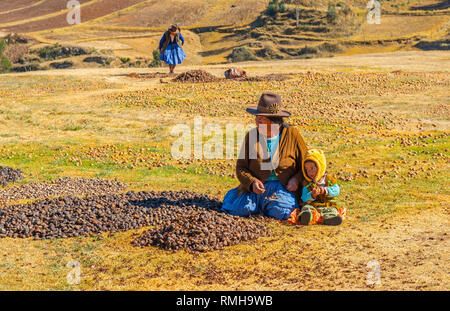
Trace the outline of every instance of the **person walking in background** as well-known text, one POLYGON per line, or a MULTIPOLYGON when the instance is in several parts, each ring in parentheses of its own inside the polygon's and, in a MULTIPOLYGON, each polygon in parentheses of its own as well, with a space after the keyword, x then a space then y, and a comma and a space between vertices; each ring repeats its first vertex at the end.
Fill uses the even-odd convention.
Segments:
POLYGON ((160 59, 169 65, 170 73, 173 74, 176 66, 177 65, 182 63, 186 56, 184 51, 182 47, 184 44, 184 39, 180 32, 180 28, 176 24, 172 24, 169 28, 164 34, 161 39, 159 45, 160 59))

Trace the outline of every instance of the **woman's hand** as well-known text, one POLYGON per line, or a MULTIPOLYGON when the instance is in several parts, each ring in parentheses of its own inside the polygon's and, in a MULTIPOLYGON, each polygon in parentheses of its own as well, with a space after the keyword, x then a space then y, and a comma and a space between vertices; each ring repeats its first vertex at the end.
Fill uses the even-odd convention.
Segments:
POLYGON ((253 192, 257 194, 261 194, 264 193, 265 190, 264 185, 260 180, 256 179, 252 184, 253 192))
POLYGON ((296 177, 292 177, 288 182, 288 183, 286 187, 287 190, 291 192, 293 192, 297 190, 298 188, 298 181, 296 177))

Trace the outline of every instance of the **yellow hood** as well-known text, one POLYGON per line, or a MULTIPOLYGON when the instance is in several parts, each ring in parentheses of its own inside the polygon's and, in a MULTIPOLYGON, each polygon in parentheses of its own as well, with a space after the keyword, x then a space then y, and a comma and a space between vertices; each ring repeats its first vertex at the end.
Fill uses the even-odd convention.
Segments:
POLYGON ((316 166, 317 166, 318 170, 316 177, 314 178, 314 182, 318 182, 324 175, 326 171, 326 159, 324 154, 322 150, 316 149, 308 149, 305 157, 303 160, 302 166, 303 174, 305 178, 308 182, 312 181, 310 177, 308 177, 305 170, 305 165, 304 167, 305 162, 309 160, 315 162, 316 166))

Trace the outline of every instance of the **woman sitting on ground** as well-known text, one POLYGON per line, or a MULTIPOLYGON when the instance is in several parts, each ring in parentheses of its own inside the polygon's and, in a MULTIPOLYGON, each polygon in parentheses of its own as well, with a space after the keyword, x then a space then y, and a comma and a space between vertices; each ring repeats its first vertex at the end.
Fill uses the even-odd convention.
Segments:
POLYGON ((236 166, 236 175, 240 182, 240 186, 231 190, 224 196, 222 210, 230 214, 240 216, 249 216, 255 214, 261 214, 280 219, 288 219, 292 211, 298 207, 298 198, 295 193, 303 182, 302 165, 302 160, 306 153, 306 145, 301 135, 296 128, 283 122, 283 117, 289 117, 291 113, 281 110, 281 96, 271 93, 263 93, 260 99, 258 106, 254 108, 247 108, 247 112, 255 115, 256 128, 249 131, 246 136, 236 166))

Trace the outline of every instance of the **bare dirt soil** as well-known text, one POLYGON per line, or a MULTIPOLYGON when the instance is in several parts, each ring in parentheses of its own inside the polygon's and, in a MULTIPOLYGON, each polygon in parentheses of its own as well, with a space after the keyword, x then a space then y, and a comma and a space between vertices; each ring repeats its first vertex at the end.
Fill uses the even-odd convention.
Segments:
MULTIPOLYGON (((40 4, 35 6, 30 6, 30 7, 12 11, 8 13, 3 14, 0 12, 1 19, 1 23, 6 23, 10 22, 26 20, 30 18, 37 17, 45 15, 67 9, 67 1, 49 1, 47 0, 40 4)), ((80 4, 83 4, 91 0, 79 0, 80 4)))
MULTIPOLYGON (((82 7, 81 21, 84 22, 115 12, 144 1, 145 0, 123 0, 119 1, 111 0, 101 0, 101 1, 82 7)), ((31 32, 70 26, 67 22, 67 12, 59 15, 35 21, 25 22, 17 25, 1 27, 4 31, 17 32, 31 32)), ((11 14, 20 14, 20 11, 11 14)))
POLYGON ((29 6, 33 4, 34 3, 38 2, 38 0, 14 0, 16 1, 11 1, 2 3, 2 6, 0 10, 0 15, 2 12, 6 12, 11 10, 29 6))

